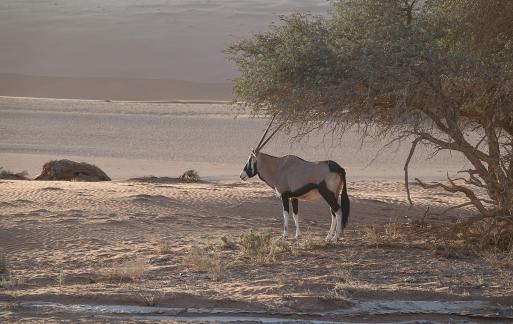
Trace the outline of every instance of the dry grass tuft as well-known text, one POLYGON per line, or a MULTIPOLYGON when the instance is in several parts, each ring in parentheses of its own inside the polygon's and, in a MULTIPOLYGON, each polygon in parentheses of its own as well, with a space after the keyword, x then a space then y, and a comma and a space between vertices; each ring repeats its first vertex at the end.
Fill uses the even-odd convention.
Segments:
POLYGON ((162 286, 153 284, 147 283, 141 286, 136 292, 137 296, 144 304, 146 306, 154 307, 159 305, 161 300, 164 295, 162 291, 162 286))
POLYGON ((60 287, 64 285, 65 280, 65 276, 63 271, 62 270, 56 275, 55 279, 55 283, 56 282, 59 287, 60 285, 60 287))
POLYGON ((450 241, 444 240, 440 242, 435 242, 432 247, 432 253, 433 257, 440 258, 456 258, 460 256, 460 252, 459 254, 460 249, 452 242, 450 241))
POLYGON ((231 236, 228 236, 224 235, 220 237, 216 245, 219 249, 224 250, 233 250, 237 249, 237 244, 231 236))
POLYGON ((9 274, 8 264, 6 255, 2 252, 0 252, 0 276, 4 275, 4 276, 9 274))
POLYGON ((163 255, 171 254, 172 250, 171 243, 170 245, 169 241, 162 241, 159 246, 159 253, 163 255))
POLYGON ((127 261, 114 263, 107 273, 107 278, 109 281, 126 282, 131 282, 136 281, 142 278, 146 271, 147 263, 144 258, 141 257, 134 260, 127 261))
POLYGON ((271 230, 261 230, 257 232, 252 230, 248 233, 241 234, 239 245, 240 243, 242 254, 254 262, 259 263, 266 263, 275 262, 278 255, 287 252, 291 252, 291 248, 287 241, 281 237, 277 238, 272 238, 271 230))
POLYGON ((194 247, 185 258, 185 262, 194 269, 198 271, 204 271, 210 273, 212 280, 216 281, 220 281, 222 278, 224 269, 222 265, 220 260, 219 255, 213 252, 210 253, 205 250, 200 248, 194 247))
POLYGON ((402 224, 398 223, 396 219, 390 219, 388 223, 383 226, 383 230, 374 225, 366 227, 363 232, 363 236, 366 241, 373 245, 378 246, 383 246, 388 245, 402 241, 404 239, 403 226, 402 224))
POLYGON ((509 269, 513 269, 513 250, 505 252, 501 251, 482 251, 480 254, 481 258, 489 265, 495 268, 509 269))
POLYGON ((187 182, 196 182, 200 181, 200 177, 198 172, 196 170, 192 169, 186 171, 178 178, 181 180, 187 182))

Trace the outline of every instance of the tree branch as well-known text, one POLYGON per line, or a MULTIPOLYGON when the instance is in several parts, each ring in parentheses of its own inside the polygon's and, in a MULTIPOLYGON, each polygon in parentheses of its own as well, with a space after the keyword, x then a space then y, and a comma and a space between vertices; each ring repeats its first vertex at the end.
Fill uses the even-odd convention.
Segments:
POLYGON ((410 206, 413 206, 413 204, 410 193, 408 175, 408 170, 410 161, 413 155, 417 145, 422 139, 422 137, 417 137, 412 143, 412 145, 404 166, 405 184, 406 191, 408 200, 410 204, 410 206))

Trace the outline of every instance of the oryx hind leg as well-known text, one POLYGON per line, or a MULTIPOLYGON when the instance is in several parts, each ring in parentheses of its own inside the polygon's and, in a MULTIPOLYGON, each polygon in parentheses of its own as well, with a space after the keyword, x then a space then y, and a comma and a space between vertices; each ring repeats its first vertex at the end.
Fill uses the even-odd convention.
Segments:
POLYGON ((328 234, 325 240, 337 240, 340 238, 341 228, 341 210, 336 194, 328 189, 324 180, 319 186, 319 192, 326 202, 327 202, 331 209, 332 215, 332 223, 328 234))
POLYGON ((295 238, 297 238, 300 236, 301 232, 299 226, 298 204, 298 199, 294 198, 293 200, 292 198, 292 204, 293 216, 295 224, 296 230, 295 238))
POLYGON ((336 225, 336 214, 331 209, 332 219, 331 217, 332 221, 331 224, 330 229, 325 239, 327 241, 329 241, 333 239, 335 233, 336 225))
POLYGON ((289 199, 288 195, 284 194, 282 194, 281 199, 282 197, 283 211, 284 224, 283 231, 283 237, 286 238, 288 237, 288 233, 289 215, 289 199))

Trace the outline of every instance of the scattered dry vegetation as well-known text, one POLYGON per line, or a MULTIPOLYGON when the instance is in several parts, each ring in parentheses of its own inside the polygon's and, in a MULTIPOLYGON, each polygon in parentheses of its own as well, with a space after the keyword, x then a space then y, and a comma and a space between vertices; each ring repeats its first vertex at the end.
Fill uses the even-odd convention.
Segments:
POLYGON ((277 256, 285 252, 291 252, 291 248, 287 241, 281 237, 273 238, 270 230, 261 230, 257 232, 252 230, 248 233, 241 234, 239 245, 240 243, 242 254, 247 257, 253 262, 258 263, 270 263, 276 261, 277 256))
POLYGON ((405 237, 406 235, 405 231, 406 229, 404 225, 398 222, 396 218, 391 218, 388 223, 381 228, 375 225, 367 226, 363 232, 363 236, 368 243, 375 246, 385 246, 390 245, 396 243, 404 242, 405 237))
POLYGON ((198 172, 196 170, 192 169, 186 171, 178 178, 181 180, 187 182, 198 182, 200 181, 200 177, 198 172))
POLYGON ((0 252, 0 276, 4 276, 9 274, 7 259, 7 258, 5 254, 6 253, 0 252))
POLYGON ((106 276, 109 281, 116 282, 132 282, 136 281, 140 279, 144 276, 147 267, 147 263, 145 259, 140 257, 133 260, 118 262, 114 263, 107 273, 106 276))
POLYGON ((220 258, 218 254, 214 252, 210 252, 200 248, 194 247, 190 251, 186 258, 185 257, 185 262, 195 270, 200 271, 208 272, 211 276, 212 280, 216 281, 220 281, 223 277, 223 273, 224 269, 221 263, 220 258))
POLYGON ((139 288, 136 293, 139 298, 144 304, 146 306, 154 307, 159 305, 160 301, 164 294, 162 291, 162 286, 157 284, 151 283, 144 283, 143 285, 138 287, 139 288))

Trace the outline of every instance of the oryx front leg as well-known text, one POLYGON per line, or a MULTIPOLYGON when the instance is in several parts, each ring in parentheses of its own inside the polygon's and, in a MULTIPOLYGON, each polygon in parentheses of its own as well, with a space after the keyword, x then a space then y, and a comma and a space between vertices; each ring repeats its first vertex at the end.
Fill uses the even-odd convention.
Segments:
POLYGON ((286 238, 288 237, 288 233, 289 215, 289 199, 287 195, 283 194, 282 194, 283 214, 284 221, 283 232, 283 237, 286 238))
POLYGON ((298 199, 292 199, 292 205, 294 222, 295 222, 296 231, 295 238, 297 238, 300 236, 301 232, 299 227, 299 223, 298 206, 298 199))

